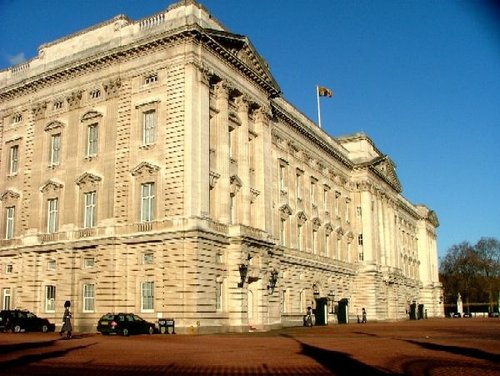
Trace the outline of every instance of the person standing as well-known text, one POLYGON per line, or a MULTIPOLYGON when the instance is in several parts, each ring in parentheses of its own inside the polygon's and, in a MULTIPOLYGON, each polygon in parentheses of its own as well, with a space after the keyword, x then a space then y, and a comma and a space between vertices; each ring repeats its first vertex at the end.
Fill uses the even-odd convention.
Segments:
POLYGON ((365 308, 362 308, 362 323, 367 323, 367 316, 365 308))
POLYGON ((66 334, 66 338, 69 339, 72 337, 72 328, 71 319, 72 315, 70 309, 71 305, 71 301, 66 301, 64 304, 64 308, 65 308, 62 321, 63 321, 63 324, 60 333, 61 337, 65 332, 66 334))

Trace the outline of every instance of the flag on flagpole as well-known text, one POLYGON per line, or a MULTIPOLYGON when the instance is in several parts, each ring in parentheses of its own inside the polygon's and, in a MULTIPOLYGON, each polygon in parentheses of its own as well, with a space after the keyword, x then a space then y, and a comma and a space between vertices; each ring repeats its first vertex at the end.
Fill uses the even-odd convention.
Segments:
POLYGON ((318 86, 318 95, 320 96, 333 97, 333 91, 330 89, 323 86, 318 86))

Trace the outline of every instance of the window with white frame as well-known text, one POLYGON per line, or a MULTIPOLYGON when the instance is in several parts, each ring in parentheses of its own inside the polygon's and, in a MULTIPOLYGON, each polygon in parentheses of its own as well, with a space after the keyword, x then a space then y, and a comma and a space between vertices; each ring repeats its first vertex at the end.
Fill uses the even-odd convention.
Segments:
POLYGON ((45 312, 55 312, 55 308, 56 290, 56 286, 51 285, 47 285, 46 287, 45 285, 45 312))
POLYGON ((84 228, 90 228, 95 227, 96 223, 96 213, 97 209, 96 200, 97 199, 95 190, 84 194, 84 228))
POLYGON ((14 114, 12 118, 12 123, 20 123, 23 119, 22 114, 20 113, 16 113, 18 114, 14 114))
POLYGON ((141 285, 141 311, 153 311, 154 309, 154 282, 142 282, 141 285))
POLYGON ((280 190, 286 192, 287 188, 286 181, 286 164, 284 164, 281 160, 279 163, 279 184, 280 190))
POLYGON ((143 112, 143 140, 142 138, 143 145, 150 145, 155 143, 156 129, 156 121, 157 117, 156 110, 152 109, 147 111, 143 112))
POLYGON ((154 219, 155 197, 155 184, 151 182, 147 183, 141 184, 141 203, 140 222, 150 222, 154 219))
POLYGON ((93 284, 84 284, 83 287, 83 312, 93 312, 95 308, 95 285, 93 284))
POLYGON ((10 147, 9 152, 9 175, 13 175, 17 174, 19 165, 19 145, 14 145, 10 147))
POLYGON ((88 257, 84 258, 84 268, 89 269, 94 267, 95 265, 95 258, 93 257, 88 257))
POLYGON ((2 309, 5 310, 9 310, 11 307, 11 289, 9 288, 3 288, 2 291, 2 309))
POLYGON ((218 311, 222 310, 222 306, 223 290, 223 282, 221 281, 216 281, 216 310, 218 311))
POLYGON ((154 83, 158 81, 158 75, 157 73, 153 73, 146 76, 145 76, 144 80, 144 84, 146 84, 146 85, 154 83))
POLYGON ((48 199, 47 202, 47 233, 52 233, 57 232, 58 228, 58 201, 57 197, 52 199, 48 199))
POLYGON ((87 147, 86 154, 87 152, 87 157, 93 157, 97 155, 98 151, 98 125, 99 124, 95 123, 87 126, 87 147))
POLYGON ((285 246, 286 244, 286 219, 282 218, 280 218, 280 232, 279 230, 280 238, 280 245, 285 246))
POLYGON ((48 260, 47 265, 47 270, 51 271, 55 271, 56 270, 56 266, 57 266, 56 260, 48 260))
POLYGON ((13 206, 11 207, 7 207, 6 210, 6 219, 5 224, 6 222, 5 229, 5 239, 10 239, 14 238, 15 232, 15 207, 13 206))
POLYGON ((297 246, 298 250, 303 250, 303 226, 300 224, 298 224, 297 227, 297 246))
POLYGON ((60 165, 61 149, 61 133, 51 134, 50 144, 49 163, 50 166, 60 165))
POLYGON ((143 264, 149 265, 154 263, 154 253, 150 252, 147 252, 143 254, 142 261, 143 264))
POLYGON ((317 237, 318 231, 317 231, 313 229, 312 234, 312 253, 315 254, 317 253, 317 237))
POLYGON ((302 200, 302 180, 303 172, 299 170, 297 170, 296 175, 296 196, 298 201, 302 200))
POLYGON ((318 181, 314 178, 311 178, 310 192, 310 196, 311 204, 316 204, 316 181, 318 181))

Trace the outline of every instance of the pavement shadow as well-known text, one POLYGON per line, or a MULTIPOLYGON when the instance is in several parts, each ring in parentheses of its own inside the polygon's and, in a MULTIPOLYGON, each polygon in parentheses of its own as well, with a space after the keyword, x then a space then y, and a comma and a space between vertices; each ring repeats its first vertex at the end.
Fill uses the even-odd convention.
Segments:
MULTIPOLYGON (((0 373, 5 370, 14 367, 21 366, 25 366, 29 364, 41 361, 47 359, 55 358, 64 356, 69 353, 73 351, 86 348, 95 345, 91 344, 73 347, 68 349, 52 351, 34 354, 29 354, 21 356, 17 358, 0 362, 0 373)), ((33 348, 37 346, 28 347, 28 348, 33 348)), ((51 340, 47 342, 52 342, 51 340)), ((28 343, 24 345, 29 345, 28 343)), ((26 349, 26 347, 23 348, 26 349)))
POLYGON ((481 350, 473 348, 462 347, 458 346, 442 345, 428 342, 424 342, 413 340, 404 340, 409 343, 414 344, 423 348, 435 351, 441 351, 473 358, 490 361, 496 363, 500 363, 500 359, 498 355, 481 350))
POLYGON ((52 346, 59 340, 57 339, 54 340, 35 342, 18 343, 12 344, 1 344, 0 347, 0 354, 5 354, 13 352, 27 350, 35 348, 45 348, 51 346, 52 346))
POLYGON ((284 337, 292 339, 300 344, 302 354, 313 359, 335 375, 340 376, 350 376, 354 375, 373 376, 401 375, 399 373, 385 372, 377 368, 373 367, 354 359, 348 354, 341 352, 325 349, 307 344, 297 339, 287 335, 283 335, 284 337))

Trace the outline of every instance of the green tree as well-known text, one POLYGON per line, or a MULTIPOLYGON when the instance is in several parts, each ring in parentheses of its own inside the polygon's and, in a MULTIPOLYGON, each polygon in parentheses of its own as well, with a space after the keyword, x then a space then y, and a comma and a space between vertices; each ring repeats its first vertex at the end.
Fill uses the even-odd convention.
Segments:
POLYGON ((440 277, 445 293, 445 303, 454 303, 459 292, 462 296, 467 307, 469 302, 480 303, 488 303, 491 312, 499 296, 500 284, 500 240, 493 238, 482 238, 475 246, 466 241, 455 245, 449 248, 445 257, 441 259, 440 268, 440 277))

